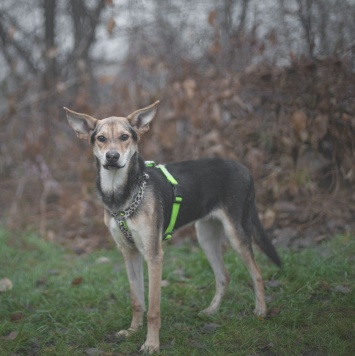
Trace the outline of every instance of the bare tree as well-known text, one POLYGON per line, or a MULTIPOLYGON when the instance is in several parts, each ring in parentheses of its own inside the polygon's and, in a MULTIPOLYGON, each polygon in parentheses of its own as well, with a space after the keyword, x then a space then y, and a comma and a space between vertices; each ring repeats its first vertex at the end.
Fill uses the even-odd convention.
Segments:
POLYGON ((56 58, 57 50, 55 41, 56 7, 56 0, 43 0, 44 24, 44 31, 45 53, 45 61, 44 82, 44 86, 49 89, 57 77, 57 69, 56 58))
POLYGON ((4 61, 13 72, 17 74, 17 80, 21 80, 21 76, 26 79, 30 75, 43 78, 42 84, 46 90, 52 87, 56 82, 58 75, 68 75, 73 73, 67 69, 82 59, 87 65, 90 61, 90 51, 95 41, 95 34, 100 21, 101 14, 106 5, 106 0, 97 0, 91 3, 91 8, 88 3, 81 0, 70 1, 66 2, 67 13, 65 15, 67 24, 73 23, 74 32, 70 32, 70 26, 64 29, 67 34, 67 39, 73 36, 73 47, 68 51, 63 52, 62 47, 68 43, 58 43, 57 36, 57 21, 60 11, 57 0, 38 0, 29 7, 28 2, 19 0, 15 3, 6 0, 0 8, 0 47, 2 51, 4 61), (27 20, 23 22, 22 17, 25 12, 27 20))
POLYGON ((81 59, 82 60, 87 61, 89 56, 89 52, 92 46, 95 41, 95 34, 97 27, 99 23, 101 13, 104 8, 106 1, 104 0, 98 0, 93 9, 89 8, 89 6, 82 0, 77 0, 73 1, 70 1, 69 4, 71 8, 71 12, 72 22, 74 26, 74 47, 71 56, 72 59, 77 60, 81 59))
POLYGON ((18 59, 22 61, 30 73, 37 75, 38 73, 38 67, 35 62, 31 48, 31 41, 28 42, 29 34, 15 15, 16 10, 15 5, 11 4, 5 9, 0 7, 0 31, 1 45, 7 65, 11 68, 13 68, 18 65, 18 59), (14 35, 18 32, 18 36, 14 35))

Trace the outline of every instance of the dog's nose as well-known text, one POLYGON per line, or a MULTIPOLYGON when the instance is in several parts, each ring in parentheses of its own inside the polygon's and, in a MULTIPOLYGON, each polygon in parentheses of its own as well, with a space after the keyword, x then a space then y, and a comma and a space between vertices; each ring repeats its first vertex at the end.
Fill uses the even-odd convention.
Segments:
POLYGON ((118 152, 113 150, 111 150, 106 153, 106 159, 108 163, 116 163, 119 159, 120 156, 118 152))

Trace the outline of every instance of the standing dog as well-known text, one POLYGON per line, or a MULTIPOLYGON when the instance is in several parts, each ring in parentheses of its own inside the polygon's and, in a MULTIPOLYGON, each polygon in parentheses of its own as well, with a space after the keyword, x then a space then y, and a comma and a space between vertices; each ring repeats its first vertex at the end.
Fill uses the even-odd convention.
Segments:
POLYGON ((203 159, 165 165, 166 169, 178 183, 174 188, 162 171, 156 167, 147 167, 138 152, 138 143, 142 135, 149 130, 149 124, 155 116, 159 101, 135 112, 126 117, 111 117, 99 120, 87 115, 78 113, 65 108, 69 123, 79 138, 90 142, 97 162, 97 188, 104 205, 104 220, 124 258, 130 285, 130 293, 133 312, 133 318, 129 329, 118 332, 118 336, 125 337, 142 326, 145 309, 143 270, 143 257, 148 266, 149 288, 149 304, 147 317, 148 329, 146 341, 140 350, 150 353, 159 351, 159 332, 161 324, 160 307, 163 253, 162 244, 165 232, 169 224, 177 191, 182 200, 175 225, 175 229, 195 221, 198 240, 210 263, 216 278, 216 290, 212 302, 204 312, 210 314, 216 312, 225 293, 229 280, 229 276, 223 263, 222 250, 222 241, 227 237, 233 249, 239 253, 251 276, 256 297, 255 315, 265 317, 267 313, 262 276, 253 256, 252 245, 252 237, 262 250, 276 265, 280 266, 280 260, 273 246, 269 240, 259 220, 255 204, 253 181, 247 169, 236 162, 218 159, 203 159))

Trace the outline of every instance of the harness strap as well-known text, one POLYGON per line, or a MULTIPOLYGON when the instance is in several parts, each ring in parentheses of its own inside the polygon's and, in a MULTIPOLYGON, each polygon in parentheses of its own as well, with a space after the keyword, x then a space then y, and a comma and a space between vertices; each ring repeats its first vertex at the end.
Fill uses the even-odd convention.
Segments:
POLYGON ((170 220, 167 228, 165 231, 163 239, 168 240, 172 238, 172 234, 178 217, 180 206, 182 201, 182 197, 177 195, 176 190, 176 185, 177 187, 178 183, 176 180, 167 169, 164 165, 160 164, 156 166, 154 161, 147 161, 145 162, 147 167, 155 167, 160 169, 165 176, 167 180, 171 183, 173 192, 174 194, 174 199, 170 220))
POLYGON ((165 166, 166 165, 162 165, 160 164, 155 167, 158 168, 163 172, 163 173, 167 179, 171 184, 175 186, 176 185, 178 185, 178 183, 175 179, 170 173, 165 166))
POLYGON ((172 235, 178 216, 181 202, 182 202, 182 197, 178 196, 175 196, 175 200, 172 207, 172 211, 170 221, 168 226, 165 232, 164 236, 164 240, 168 240, 171 239, 172 235))

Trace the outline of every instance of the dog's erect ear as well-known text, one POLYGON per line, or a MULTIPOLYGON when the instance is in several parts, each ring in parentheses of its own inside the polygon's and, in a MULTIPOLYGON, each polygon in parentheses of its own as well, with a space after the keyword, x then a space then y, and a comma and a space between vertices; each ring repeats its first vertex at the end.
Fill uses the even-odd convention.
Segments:
POLYGON ((156 102, 146 107, 133 112, 127 118, 130 122, 132 126, 138 130, 139 134, 142 134, 149 130, 149 124, 154 117, 157 111, 157 108, 159 104, 159 101, 156 101, 156 102))
POLYGON ((69 122, 70 125, 76 133, 76 134, 78 138, 88 140, 93 132, 96 126, 98 120, 90 116, 85 114, 77 113, 69 109, 64 107, 64 110, 66 110, 67 118, 69 122))

